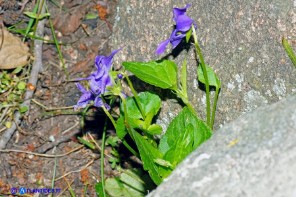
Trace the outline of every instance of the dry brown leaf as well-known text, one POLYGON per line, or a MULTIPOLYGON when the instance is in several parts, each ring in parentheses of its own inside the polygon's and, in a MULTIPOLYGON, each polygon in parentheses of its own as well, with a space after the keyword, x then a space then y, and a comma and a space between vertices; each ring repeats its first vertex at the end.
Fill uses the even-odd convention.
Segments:
POLYGON ((80 26, 82 22, 83 16, 84 18, 88 8, 88 6, 87 5, 83 5, 76 8, 71 9, 71 11, 62 15, 57 16, 54 20, 53 23, 54 29, 62 33, 62 35, 69 35, 75 32, 80 26))
POLYGON ((0 28, 0 45, 2 42, 2 47, 0 50, 0 69, 12 69, 20 66, 24 66, 28 63, 30 56, 29 50, 28 46, 23 43, 19 38, 10 33, 3 27, 2 30, 0 28))

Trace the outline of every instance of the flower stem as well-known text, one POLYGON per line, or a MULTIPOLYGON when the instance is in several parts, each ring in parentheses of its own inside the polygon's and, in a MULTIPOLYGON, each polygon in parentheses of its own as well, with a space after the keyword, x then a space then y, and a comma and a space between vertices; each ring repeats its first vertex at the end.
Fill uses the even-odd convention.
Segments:
POLYGON ((105 107, 103 104, 102 108, 105 113, 112 123, 113 127, 116 128, 116 123, 114 119, 109 112, 105 107))
POLYGON ((179 90, 179 89, 175 91, 178 97, 181 98, 182 102, 188 107, 190 111, 198 117, 198 115, 191 103, 188 101, 188 99, 187 95, 184 95, 184 91, 183 90, 179 90))
POLYGON ((181 70, 181 90, 180 92, 182 93, 178 93, 179 91, 177 93, 180 98, 181 98, 184 103, 190 110, 190 111, 198 117, 198 115, 191 103, 188 101, 187 84, 187 63, 186 59, 184 59, 183 64, 181 70))
POLYGON ((211 119, 210 101, 210 89, 208 76, 204 59, 202 54, 201 49, 198 43, 197 36, 194 25, 192 25, 193 36, 195 48, 196 48, 196 52, 199 58, 200 62, 200 64, 202 67, 203 72, 205 80, 206 94, 206 105, 207 121, 208 126, 210 126, 210 121, 211 123, 210 117, 211 119))
MULTIPOLYGON (((102 106, 102 108, 107 116, 110 120, 112 123, 114 128, 116 128, 116 123, 114 119, 109 112, 105 107, 106 106, 102 106)), ((126 148, 133 154, 139 158, 139 154, 124 140, 122 140, 123 143, 126 148)))
POLYGON ((212 110, 212 114, 210 128, 213 129, 214 122, 215 118, 216 108, 218 99, 219 93, 220 88, 218 88, 216 87, 215 93, 214 102, 212 110))
POLYGON ((104 172, 104 157, 105 153, 104 155, 105 146, 106 134, 107 124, 107 120, 105 120, 102 136, 101 154, 100 168, 101 174, 101 180, 102 184, 103 196, 105 197, 106 195, 105 187, 104 172))

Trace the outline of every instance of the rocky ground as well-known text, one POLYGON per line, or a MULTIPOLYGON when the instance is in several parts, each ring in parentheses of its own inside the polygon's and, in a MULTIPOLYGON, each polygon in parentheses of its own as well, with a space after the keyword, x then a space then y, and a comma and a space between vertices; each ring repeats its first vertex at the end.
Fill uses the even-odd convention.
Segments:
MULTIPOLYGON (((111 50, 108 43, 112 34, 112 30, 117 0, 100 1, 84 0, 66 0, 62 1, 46 1, 48 9, 58 40, 63 43, 61 50, 65 63, 65 70, 62 66, 55 44, 44 43, 42 51, 43 59, 43 67, 38 77, 38 81, 31 105, 29 114, 23 117, 19 126, 6 146, 6 150, 10 149, 35 152, 47 155, 34 155, 23 152, 0 152, 0 194, 8 196, 12 187, 43 188, 51 188, 55 165, 56 167, 56 176, 54 187, 62 190, 61 196, 70 196, 69 190, 70 186, 75 192, 76 196, 95 196, 94 184, 100 180, 100 150, 93 151, 80 144, 76 137, 83 136, 87 133, 100 143, 103 113, 94 109, 92 115, 87 117, 86 125, 83 130, 80 123, 81 117, 71 108, 63 108, 75 105, 79 97, 80 93, 71 79, 87 76, 94 68, 94 58, 97 54, 108 55, 111 50), (92 14, 95 19, 85 19, 92 14), (53 158, 49 155, 61 155, 53 158)), ((0 1, 2 29, 17 25, 28 25, 29 18, 24 15, 24 11, 32 11, 37 1, 5 1, 0 1)), ((119 173, 112 169, 108 159, 112 148, 108 145, 106 149, 105 173, 107 177, 111 177, 119 173)), ((45 38, 53 39, 48 19, 45 25, 45 38)), ((30 48, 33 52, 33 39, 27 39, 26 43, 30 48)), ((5 94, 0 94, 1 102, 5 101, 5 94)), ((2 124, 0 137, 5 131, 2 124)), ((112 135, 113 130, 109 130, 107 135, 112 135)), ((22 38, 21 34, 16 35, 22 38)))

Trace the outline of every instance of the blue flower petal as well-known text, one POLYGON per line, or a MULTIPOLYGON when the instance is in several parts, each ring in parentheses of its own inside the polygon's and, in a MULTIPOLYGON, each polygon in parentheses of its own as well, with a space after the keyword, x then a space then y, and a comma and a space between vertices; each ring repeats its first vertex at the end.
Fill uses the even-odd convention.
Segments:
POLYGON ((160 55, 161 54, 165 51, 166 48, 170 41, 170 39, 168 39, 164 41, 159 44, 156 50, 156 54, 160 55))
POLYGON ((85 86, 83 86, 79 83, 75 83, 77 87, 80 91, 80 92, 85 93, 88 91, 83 87, 85 86))
POLYGON ((183 16, 179 16, 176 21, 176 29, 179 31, 183 32, 187 32, 191 27, 193 23, 193 20, 189 17, 185 15, 181 15, 183 16))
POLYGON ((80 83, 76 83, 77 86, 79 90, 83 93, 79 99, 77 103, 74 107, 74 109, 81 108, 87 107, 86 106, 91 100, 93 100, 93 96, 91 92, 86 90, 80 83))
POLYGON ((173 48, 174 49, 182 40, 186 35, 180 32, 177 32, 176 28, 172 33, 170 37, 170 43, 172 44, 173 48))
POLYGON ((95 58, 95 64, 98 70, 103 67, 106 67, 108 71, 109 70, 110 70, 112 63, 113 58, 116 53, 120 50, 122 49, 118 49, 118 50, 111 51, 113 52, 108 56, 107 57, 105 56, 100 55, 95 58))
POLYGON ((173 12, 174 16, 173 18, 175 21, 176 23, 177 21, 177 19, 178 17, 186 14, 187 8, 188 8, 192 5, 188 4, 183 8, 173 8, 173 12))
POLYGON ((94 106, 98 107, 102 107, 103 106, 103 102, 100 96, 97 96, 94 101, 94 106))

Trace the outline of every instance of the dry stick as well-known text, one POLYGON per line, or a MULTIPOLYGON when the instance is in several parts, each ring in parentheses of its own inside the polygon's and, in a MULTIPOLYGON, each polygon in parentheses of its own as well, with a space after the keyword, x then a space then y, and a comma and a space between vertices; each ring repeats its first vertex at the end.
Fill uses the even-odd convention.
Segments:
POLYGON ((12 152, 23 153, 29 154, 42 157, 51 158, 59 157, 63 157, 82 148, 83 146, 84 148, 84 145, 80 145, 82 146, 79 146, 66 153, 57 155, 43 154, 38 153, 34 152, 20 150, 10 149, 0 150, 0 154, 1 152, 4 153, 8 153, 12 152))
POLYGON ((56 181, 63 178, 63 177, 67 176, 72 173, 76 173, 81 171, 85 169, 92 164, 95 160, 94 158, 93 160, 92 160, 83 167, 81 169, 73 171, 71 171, 65 174, 60 177, 55 179, 55 181, 56 181))
MULTIPOLYGON (((31 83, 35 88, 37 83, 39 71, 41 70, 42 64, 42 49, 43 41, 41 40, 36 40, 38 39, 34 40, 34 52, 35 60, 33 65, 28 83, 31 83)), ((20 121, 21 117, 20 112, 17 111, 14 115, 14 121, 12 124, 11 128, 7 129, 1 137, 0 140, 0 149, 4 149, 14 133, 17 128, 16 124, 20 124, 21 120, 20 121)), ((37 26, 36 33, 37 38, 38 37, 43 37, 44 33, 44 28, 45 20, 40 20, 37 26)), ((25 100, 22 104, 22 106, 27 106, 29 109, 30 103, 30 99, 32 98, 34 91, 27 89, 25 95, 25 100)), ((41 10, 41 14, 45 14, 45 3, 40 3, 40 6, 42 6, 41 10)), ((29 111, 28 109, 27 114, 29 111)))

